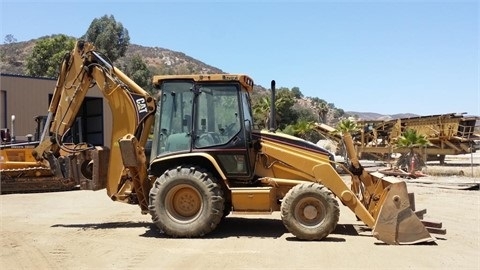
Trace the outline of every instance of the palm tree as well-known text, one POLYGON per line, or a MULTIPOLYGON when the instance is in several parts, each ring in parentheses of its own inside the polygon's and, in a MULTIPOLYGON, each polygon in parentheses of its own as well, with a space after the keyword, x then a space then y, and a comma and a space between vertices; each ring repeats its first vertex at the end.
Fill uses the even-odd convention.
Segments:
POLYGON ((348 118, 346 119, 342 119, 337 125, 335 129, 335 133, 346 134, 350 134, 358 130, 358 128, 357 123, 352 119, 348 118))
MULTIPOLYGON (((254 116, 256 121, 255 122, 260 126, 267 128, 269 127, 270 116, 270 112, 271 100, 269 96, 262 96, 257 102, 253 104, 253 110, 254 116)), ((281 120, 279 109, 285 107, 286 98, 281 97, 277 97, 275 100, 275 106, 276 110, 275 119, 275 128, 281 120)))
POLYGON ((345 150, 345 162, 347 163, 348 158, 354 167, 359 167, 359 163, 357 155, 353 143, 353 139, 351 134, 359 130, 356 122, 351 119, 342 119, 337 125, 334 132, 335 134, 339 134, 342 136, 345 150))
POLYGON ((318 121, 321 123, 327 123, 327 115, 330 109, 328 105, 325 100, 320 99, 316 98, 311 101, 311 103, 312 109, 317 113, 318 117, 318 121))
POLYGON ((258 102, 253 105, 253 112, 255 117, 258 122, 257 121, 255 122, 263 127, 268 127, 270 108, 270 99, 268 96, 264 96, 259 99, 258 102))
POLYGON ((319 117, 319 121, 326 124, 327 122, 327 115, 329 111, 329 106, 324 102, 323 102, 319 104, 317 108, 318 109, 319 117))
POLYGON ((424 160, 420 154, 415 152, 414 148, 425 147, 431 144, 425 135, 418 134, 416 130, 412 129, 406 129, 398 138, 396 142, 396 148, 409 148, 410 150, 409 152, 402 154, 396 164, 400 168, 406 168, 408 172, 413 173, 420 170, 425 164, 424 160))
POLYGON ((307 140, 309 132, 311 132, 313 128, 313 122, 310 122, 305 120, 301 120, 294 124, 293 126, 293 131, 294 135, 303 139, 307 140))
POLYGON ((352 177, 351 190, 356 196, 362 200, 365 198, 361 195, 364 191, 364 188, 359 177, 364 172, 359 162, 356 150, 355 149, 352 136, 351 134, 357 131, 358 129, 357 123, 353 120, 349 119, 342 119, 337 125, 334 134, 341 134, 343 139, 343 145, 345 149, 345 163, 349 168, 352 173, 352 177))

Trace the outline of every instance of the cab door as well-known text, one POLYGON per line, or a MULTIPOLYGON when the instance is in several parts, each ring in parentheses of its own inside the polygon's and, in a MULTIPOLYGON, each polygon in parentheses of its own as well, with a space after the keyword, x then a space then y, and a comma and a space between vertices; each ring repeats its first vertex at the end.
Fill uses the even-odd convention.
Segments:
POLYGON ((194 151, 203 152, 208 152, 214 156, 222 168, 227 177, 240 178, 250 178, 253 173, 249 160, 248 148, 249 137, 245 123, 241 94, 242 90, 239 84, 233 84, 203 84, 198 88, 198 92, 196 98, 196 107, 194 111, 195 120, 194 129, 195 132, 194 151))

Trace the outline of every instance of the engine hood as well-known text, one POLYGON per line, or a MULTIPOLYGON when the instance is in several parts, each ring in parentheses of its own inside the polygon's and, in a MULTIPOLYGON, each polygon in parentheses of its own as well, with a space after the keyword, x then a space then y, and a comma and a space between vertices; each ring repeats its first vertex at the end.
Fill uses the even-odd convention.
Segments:
POLYGON ((257 130, 252 133, 254 141, 265 140, 279 142, 292 146, 298 147, 305 151, 309 151, 328 156, 329 160, 334 161, 334 155, 326 149, 319 146, 311 142, 298 137, 297 137, 280 132, 273 132, 266 130, 257 130))

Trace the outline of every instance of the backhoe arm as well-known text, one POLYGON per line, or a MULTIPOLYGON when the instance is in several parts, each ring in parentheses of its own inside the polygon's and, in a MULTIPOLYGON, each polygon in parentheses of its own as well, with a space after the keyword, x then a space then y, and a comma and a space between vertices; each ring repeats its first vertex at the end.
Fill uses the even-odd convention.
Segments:
POLYGON ((134 142, 137 148, 142 152, 153 124, 156 107, 156 102, 154 98, 119 70, 115 68, 97 52, 92 44, 82 41, 78 41, 71 53, 65 56, 48 112, 46 125, 39 146, 34 150, 34 155, 37 160, 51 160, 51 156, 57 156, 60 148, 68 152, 74 152, 74 149, 65 148, 62 144, 62 138, 72 125, 86 95, 91 88, 96 85, 106 100, 112 112, 113 124, 110 142, 111 146, 108 165, 107 181, 106 186, 108 195, 115 200, 128 201, 131 194, 137 185, 142 185, 147 178, 145 164, 130 164, 133 168, 125 167, 122 158, 122 154, 119 141, 124 137, 134 142))

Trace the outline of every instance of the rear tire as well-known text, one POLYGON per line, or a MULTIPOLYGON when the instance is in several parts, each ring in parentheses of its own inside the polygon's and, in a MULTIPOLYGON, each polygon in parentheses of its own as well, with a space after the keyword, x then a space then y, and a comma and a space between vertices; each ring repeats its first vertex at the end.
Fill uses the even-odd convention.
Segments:
POLYGON ((155 225, 166 234, 173 237, 198 237, 207 234, 215 229, 221 220, 224 212, 224 202, 223 191, 211 174, 198 167, 179 166, 166 172, 156 180, 149 194, 149 210, 155 225))
POLYGON ((335 228, 339 219, 339 206, 337 201, 326 187, 317 183, 307 183, 294 186, 286 195, 283 200, 281 206, 281 218, 286 228, 299 239, 304 240, 321 240, 330 234, 335 228))

